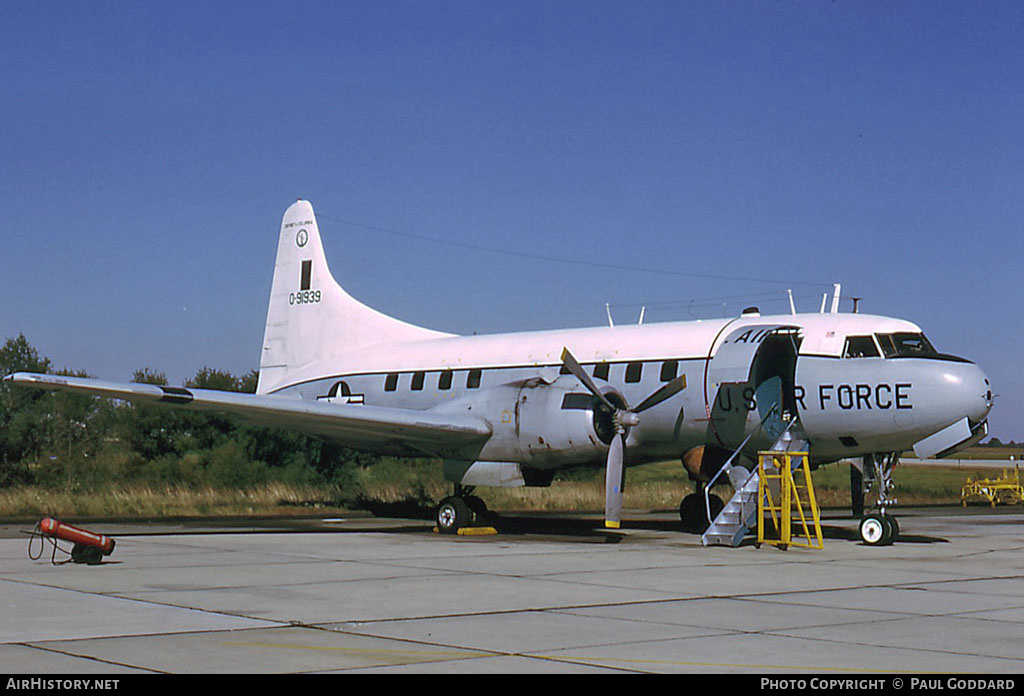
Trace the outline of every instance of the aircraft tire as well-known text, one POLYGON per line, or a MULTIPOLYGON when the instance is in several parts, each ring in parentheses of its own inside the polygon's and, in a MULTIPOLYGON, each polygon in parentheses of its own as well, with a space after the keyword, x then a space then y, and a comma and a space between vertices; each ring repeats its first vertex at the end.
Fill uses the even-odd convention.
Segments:
POLYGON ((859 530, 862 541, 868 545, 877 546, 887 545, 891 543, 894 536, 893 532, 894 528, 889 516, 873 515, 864 516, 861 521, 859 530))
POLYGON ((442 500, 436 511, 436 519, 438 531, 443 534, 456 534, 460 528, 469 526, 473 520, 473 514, 464 499, 456 496, 451 496, 442 500))
MULTIPOLYGON (((710 526, 710 522, 706 517, 706 513, 703 496, 695 493, 686 496, 681 502, 679 510, 683 531, 702 533, 710 526)), ((712 494, 709 498, 712 520, 717 516, 725 505, 719 496, 712 494)))
POLYGON ((711 494, 709 497, 711 519, 706 522, 708 526, 719 516, 725 505, 724 501, 717 494, 711 494))
POLYGON ((699 497, 695 494, 691 494, 684 497, 680 503, 679 512, 683 530, 686 531, 695 531, 700 519, 699 515, 700 511, 699 497))
POLYGON ((890 543, 896 540, 900 533, 900 529, 898 521, 896 517, 892 516, 886 515, 886 519, 889 523, 891 527, 890 543))
POLYGON ((467 496, 465 501, 472 515, 474 522, 479 523, 485 521, 488 516, 489 511, 484 501, 480 498, 476 496, 467 496))

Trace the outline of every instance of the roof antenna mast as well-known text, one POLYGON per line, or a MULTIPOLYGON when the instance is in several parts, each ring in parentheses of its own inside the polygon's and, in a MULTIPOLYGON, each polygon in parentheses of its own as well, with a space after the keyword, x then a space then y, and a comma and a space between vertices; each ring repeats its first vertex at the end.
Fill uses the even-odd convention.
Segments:
POLYGON ((839 308, 841 285, 842 284, 836 283, 833 286, 834 292, 831 307, 831 313, 834 314, 838 313, 839 308))

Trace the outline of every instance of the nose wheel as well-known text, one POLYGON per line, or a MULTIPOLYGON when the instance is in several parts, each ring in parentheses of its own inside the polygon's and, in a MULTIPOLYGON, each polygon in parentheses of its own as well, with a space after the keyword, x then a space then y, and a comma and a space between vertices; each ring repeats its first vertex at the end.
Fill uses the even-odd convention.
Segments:
POLYGON ((877 546, 890 545, 899 534, 899 525, 895 517, 879 514, 871 514, 862 518, 859 530, 862 541, 868 545, 877 546))
POLYGON ((862 541, 866 544, 874 546, 890 545, 899 535, 899 524, 895 517, 886 513, 887 507, 896 505, 897 500, 892 494, 894 487, 892 476, 893 471, 899 460, 899 453, 865 455, 863 462, 864 486, 863 493, 867 492, 877 484, 877 513, 871 513, 862 517, 859 530, 862 541))

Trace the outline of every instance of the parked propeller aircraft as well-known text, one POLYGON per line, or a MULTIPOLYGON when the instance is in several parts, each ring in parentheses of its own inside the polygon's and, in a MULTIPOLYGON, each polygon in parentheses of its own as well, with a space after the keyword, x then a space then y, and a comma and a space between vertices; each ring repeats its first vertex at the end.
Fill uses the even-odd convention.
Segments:
MULTIPOLYGON (((856 458, 878 496, 876 510, 861 520, 861 536, 869 545, 890 543, 899 528, 886 509, 892 505, 892 473, 901 453, 912 448, 922 457, 942 456, 983 438, 993 395, 986 375, 973 362, 936 352, 917 324, 882 316, 838 313, 838 294, 830 312, 764 316, 752 309, 735 318, 476 336, 458 336, 422 328, 385 315, 357 301, 337 283, 329 270, 312 205, 301 199, 286 209, 281 228, 255 395, 26 373, 5 377, 15 384, 231 414, 253 424, 289 428, 365 450, 392 455, 440 457, 454 492, 437 506, 438 530, 451 533, 473 523, 486 509, 473 491, 476 486, 547 486, 560 468, 603 463, 606 469, 606 526, 620 526, 624 467, 679 457, 691 479, 706 485, 725 466, 735 481, 733 467, 771 446, 807 449, 812 465, 856 458)), ((723 503, 704 490, 681 501, 683 523, 708 525, 723 503)))

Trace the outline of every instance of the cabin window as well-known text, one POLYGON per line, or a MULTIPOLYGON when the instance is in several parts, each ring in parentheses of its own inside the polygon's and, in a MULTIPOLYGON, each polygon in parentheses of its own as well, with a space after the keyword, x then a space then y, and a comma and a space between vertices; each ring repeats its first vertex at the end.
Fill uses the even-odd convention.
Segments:
POLYGON ((662 363, 660 374, 660 381, 664 382, 668 382, 676 378, 678 371, 678 361, 673 360, 671 361, 666 361, 662 363))
POLYGON ((938 353, 922 333, 901 332, 889 334, 876 334, 883 353, 887 358, 900 357, 937 357, 938 353))
POLYGON ((386 377, 384 388, 385 392, 394 392, 397 388, 399 376, 397 373, 389 373, 386 377))
POLYGON ((449 369, 440 373, 438 383, 438 390, 448 390, 451 388, 453 379, 453 373, 449 369))
POLYGON ((609 378, 610 368, 610 364, 606 363, 599 363, 594 366, 593 371, 593 377, 607 381, 609 378))
POLYGON ((625 380, 628 383, 636 383, 641 381, 643 364, 642 362, 632 362, 627 365, 625 380))
POLYGON ((482 371, 479 369, 469 370, 466 384, 467 388, 472 389, 479 388, 481 380, 481 375, 482 371))
POLYGON ((423 389, 425 377, 425 372, 417 372, 413 374, 411 384, 411 389, 414 391, 420 391, 423 389))
POLYGON ((845 358, 858 358, 879 357, 879 353, 872 336, 849 336, 846 340, 843 356, 845 358))

